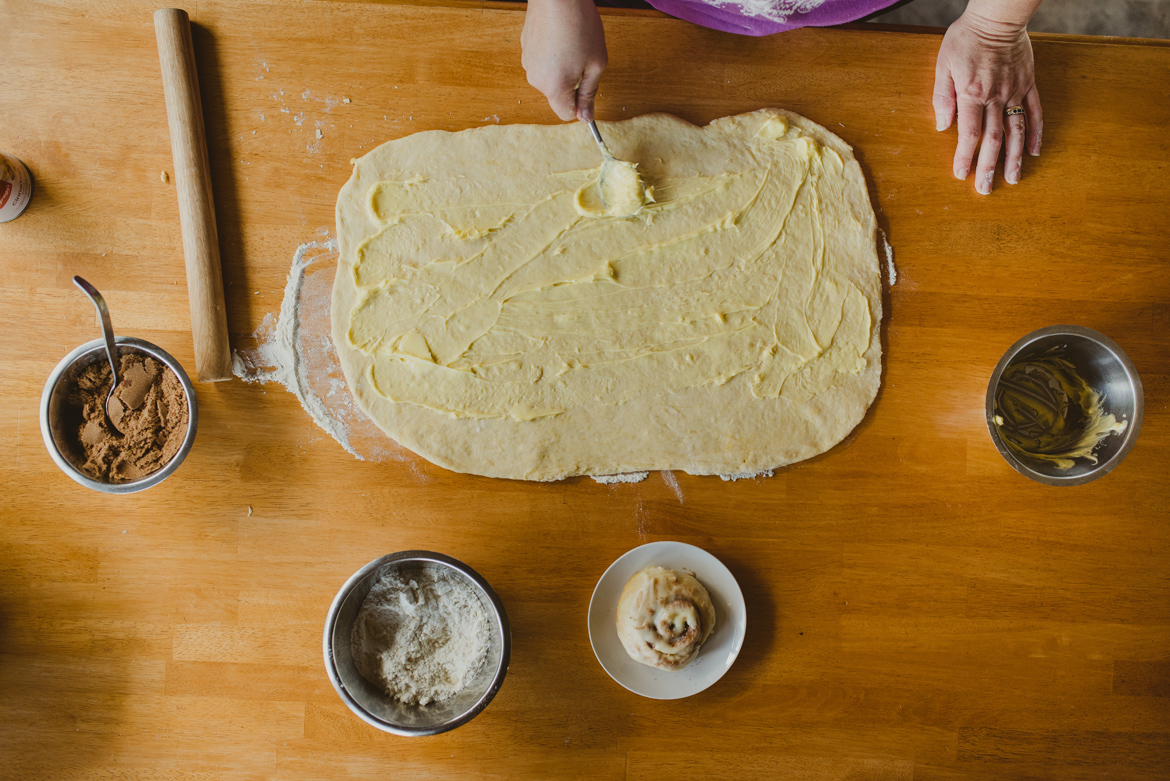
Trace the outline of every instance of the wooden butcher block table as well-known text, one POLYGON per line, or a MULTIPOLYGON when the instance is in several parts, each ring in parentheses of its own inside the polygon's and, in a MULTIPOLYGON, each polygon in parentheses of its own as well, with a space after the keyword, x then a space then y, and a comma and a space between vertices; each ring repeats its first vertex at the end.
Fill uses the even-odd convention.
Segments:
MULTIPOLYGON (((787 107, 828 127, 854 146, 896 257, 897 280, 885 297, 883 388, 862 424, 837 448, 764 479, 733 482, 677 474, 678 491, 659 473, 638 484, 604 486, 586 478, 541 485, 453 474, 417 458, 359 463, 322 432, 279 385, 199 384, 199 435, 185 464, 161 486, 122 498, 86 491, 57 470, 42 444, 36 412, 45 378, 67 350, 98 336, 92 307, 69 282, 80 273, 106 293, 118 332, 156 342, 194 370, 174 179, 160 72, 149 3, 0 0, 0 149, 26 161, 38 183, 30 211, 0 229, 0 731, 0 776, 17 779, 781 778, 785 779, 1168 778, 1170 767, 1170 47, 1146 42, 1036 36, 1037 77, 1046 115, 1043 156, 1025 159, 1022 183, 982 197, 950 175, 955 132, 936 133, 930 99, 939 34, 878 28, 802 31, 758 40, 724 35, 649 12, 604 12, 610 56, 597 107, 602 120, 665 110, 697 123, 766 106, 787 107), (350 713, 329 685, 320 654, 324 614, 338 587, 363 564, 388 551, 434 549, 470 563, 498 589, 512 622, 512 664, 499 696, 470 724, 436 738, 406 739, 377 732, 350 713), (1030 330, 1064 322, 1100 329, 1122 345, 1143 375, 1145 426, 1127 461, 1104 479, 1076 488, 1043 487, 1013 472, 994 449, 983 421, 986 380, 1005 349, 1030 330), (599 667, 586 634, 586 606, 599 575, 624 551, 656 539, 701 545, 726 563, 744 589, 749 619, 743 654, 720 682, 688 700, 650 701, 624 690, 599 667)), ((238 348, 279 303, 296 246, 332 233, 335 197, 356 158, 381 142, 419 131, 556 120, 519 65, 523 7, 201 2, 190 9, 209 137, 231 333, 238 348)))

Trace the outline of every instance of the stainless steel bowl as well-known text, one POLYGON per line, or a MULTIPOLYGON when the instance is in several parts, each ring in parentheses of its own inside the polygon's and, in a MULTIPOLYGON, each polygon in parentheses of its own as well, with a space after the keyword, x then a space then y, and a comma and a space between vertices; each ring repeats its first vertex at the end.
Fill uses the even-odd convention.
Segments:
POLYGON ((173 473, 183 461, 193 445, 198 421, 197 404, 194 389, 182 366, 167 352, 152 343, 132 337, 116 337, 119 354, 127 351, 140 353, 158 360, 174 372, 183 387, 188 409, 188 423, 186 435, 180 448, 173 458, 159 470, 138 480, 116 483, 95 480, 79 469, 85 460, 68 429, 80 423, 69 415, 68 391, 82 371, 92 364, 106 361, 105 342, 99 339, 83 344, 64 357, 50 375, 43 391, 40 408, 40 424, 45 445, 54 462, 72 479, 85 487, 110 494, 126 494, 141 491, 160 483, 173 473))
POLYGON ((326 619, 323 641, 324 661, 329 678, 341 699, 362 720, 383 731, 402 736, 427 736, 445 732, 467 723, 487 706, 501 687, 509 665, 511 641, 509 623, 501 600, 485 579, 467 565, 451 557, 428 551, 404 551, 383 556, 364 566, 348 580, 335 597, 326 619), (447 700, 422 706, 406 705, 390 697, 358 672, 352 658, 351 637, 356 617, 374 582, 387 571, 404 571, 433 568, 447 570, 465 578, 479 598, 491 624, 491 635, 487 661, 478 678, 460 693, 447 700))
POLYGON ((1080 485, 1100 478, 1117 467, 1133 447, 1141 427, 1144 409, 1143 387, 1138 372, 1125 352, 1110 338, 1094 330, 1078 326, 1060 325, 1040 329, 1020 339, 1001 358, 991 376, 986 395, 986 423, 995 446, 1011 467, 1031 479, 1047 485, 1062 486, 1080 485), (1007 367, 1017 361, 1029 359, 1055 346, 1065 346, 1065 355, 1088 385, 1104 396, 1103 407, 1120 421, 1129 421, 1125 431, 1106 436, 1094 452, 1098 460, 1096 465, 1079 458, 1070 469, 1060 470, 1055 465, 1035 460, 1021 460, 1003 442, 994 423, 996 391, 1002 375, 1007 367))

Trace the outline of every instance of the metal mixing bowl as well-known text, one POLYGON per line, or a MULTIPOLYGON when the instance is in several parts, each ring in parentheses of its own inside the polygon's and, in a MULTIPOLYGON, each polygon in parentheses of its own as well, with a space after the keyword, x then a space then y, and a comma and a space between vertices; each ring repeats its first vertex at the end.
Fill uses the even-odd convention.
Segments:
POLYGON ((323 641, 324 662, 331 682, 344 703, 362 720, 383 731, 402 736, 436 735, 467 723, 484 709, 500 689, 509 665, 511 641, 509 623, 501 600, 485 579, 467 565, 451 557, 428 551, 404 551, 383 556, 364 566, 348 580, 335 597, 326 619, 323 641), (365 679, 356 668, 351 653, 351 635, 357 615, 374 582, 387 571, 433 569, 445 569, 464 578, 478 596, 489 621, 491 631, 487 661, 476 680, 451 699, 422 706, 402 704, 365 679))
POLYGON ((1019 340, 1001 358, 991 376, 986 395, 986 423, 995 446, 1008 463, 1021 474, 1046 485, 1065 486, 1080 485, 1102 477, 1118 466, 1133 446, 1141 427, 1144 409, 1143 387, 1138 372, 1127 355, 1113 340, 1094 330, 1078 326, 1061 325, 1040 329, 1019 340), (1050 463, 1017 457, 1003 442, 994 421, 996 393, 1002 374, 1013 363, 1032 358, 1055 346, 1063 346, 1067 358, 1090 387, 1103 396, 1103 408, 1119 421, 1129 421, 1124 432, 1106 435, 1094 452, 1098 460, 1094 465, 1086 459, 1077 459, 1071 468, 1062 470, 1050 463))
POLYGON ((52 459, 68 476, 81 485, 102 492, 116 494, 134 493, 156 485, 165 479, 177 469, 191 449, 196 434, 198 414, 194 389, 182 366, 168 353, 152 343, 132 337, 116 337, 119 354, 135 352, 154 358, 174 372, 183 387, 188 410, 188 426, 183 443, 172 459, 158 471, 134 481, 111 483, 96 480, 79 470, 85 459, 75 439, 81 420, 68 400, 68 393, 80 373, 89 366, 107 361, 104 339, 98 339, 82 345, 65 356, 50 375, 43 391, 40 409, 40 422, 43 439, 52 459))

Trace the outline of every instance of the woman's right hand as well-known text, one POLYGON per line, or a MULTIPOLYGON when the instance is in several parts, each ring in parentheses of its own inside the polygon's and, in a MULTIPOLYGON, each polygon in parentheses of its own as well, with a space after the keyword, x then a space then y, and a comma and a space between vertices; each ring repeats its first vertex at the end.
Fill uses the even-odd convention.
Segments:
POLYGON ((601 19, 593 0, 529 0, 521 40, 523 66, 530 84, 544 94, 554 112, 563 120, 592 121, 594 112, 594 100, 600 78, 606 67, 608 58, 601 19))

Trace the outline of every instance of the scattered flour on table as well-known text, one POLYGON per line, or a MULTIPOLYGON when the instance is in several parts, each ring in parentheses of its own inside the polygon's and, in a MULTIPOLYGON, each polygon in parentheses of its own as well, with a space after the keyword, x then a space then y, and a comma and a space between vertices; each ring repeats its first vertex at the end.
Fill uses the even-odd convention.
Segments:
POLYGON ((591 475, 590 477, 598 483, 608 485, 622 483, 633 483, 642 481, 648 478, 650 472, 646 471, 612 475, 591 475))
POLYGON ((753 479, 763 477, 772 477, 775 470, 769 469, 756 472, 747 472, 724 474, 719 475, 720 479, 724 481, 735 481, 743 479, 753 479))
POLYGON ((892 287, 896 283, 897 279, 897 272, 894 263, 894 256, 892 247, 886 235, 882 230, 881 235, 884 248, 888 271, 889 283, 892 287))
POLYGON ((266 314, 253 336, 258 343, 254 349, 233 350, 233 375, 248 383, 280 383, 296 397, 315 423, 357 459, 375 461, 404 460, 407 453, 386 437, 361 410, 350 392, 332 343, 330 311, 332 285, 338 257, 336 240, 331 239, 301 244, 294 253, 279 314, 266 314))
MULTIPOLYGON (((648 478, 649 471, 610 475, 589 475, 596 482, 608 485, 623 483, 633 483, 640 482, 648 478)), ((750 479, 773 476, 775 470, 769 469, 756 472, 747 472, 724 474, 717 475, 722 481, 734 481, 744 479, 750 479)), ((684 500, 682 492, 672 472, 665 469, 662 473, 664 481, 676 496, 681 504, 684 500)))
POLYGON ((672 470, 663 470, 661 474, 663 481, 671 490, 674 493, 680 504, 684 504, 684 496, 676 477, 672 470))
POLYGON ((366 597, 355 621, 351 639, 353 659, 358 670, 367 680, 379 686, 391 696, 405 703, 423 705, 448 699, 468 686, 485 666, 489 644, 489 628, 487 616, 477 595, 462 577, 442 569, 422 569, 406 572, 390 571, 379 577, 366 597))

